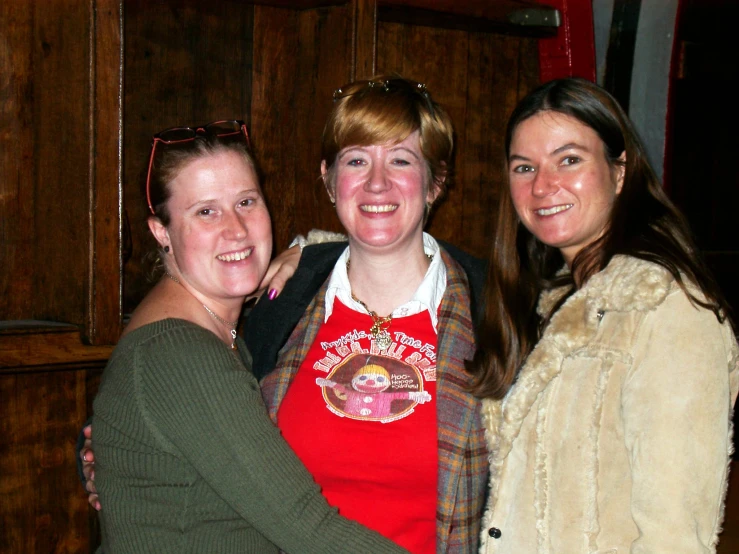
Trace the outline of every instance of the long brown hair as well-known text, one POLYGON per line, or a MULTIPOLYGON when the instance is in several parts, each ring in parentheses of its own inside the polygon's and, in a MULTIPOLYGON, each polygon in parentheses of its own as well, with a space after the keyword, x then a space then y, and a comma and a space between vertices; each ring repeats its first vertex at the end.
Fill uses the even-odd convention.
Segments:
POLYGON ((548 111, 564 114, 593 129, 603 142, 606 159, 613 169, 623 164, 619 157, 626 152, 623 187, 613 206, 608 227, 600 238, 581 250, 572 261, 569 273, 561 274, 564 261, 558 249, 542 243, 520 223, 509 194, 501 195, 490 255, 484 314, 477 333, 481 337, 476 355, 466 368, 475 376, 472 391, 480 397, 503 398, 512 385, 526 358, 536 344, 550 318, 569 297, 595 274, 604 269, 615 255, 622 254, 653 262, 667 269, 693 302, 714 312, 721 322, 727 317, 728 307, 715 282, 701 259, 685 218, 669 200, 648 161, 643 147, 628 117, 613 97, 597 85, 583 79, 569 78, 548 82, 527 95, 514 110, 508 121, 505 140, 505 154, 508 161, 513 135, 519 124, 539 112, 548 111), (568 285, 569 290, 547 315, 539 317, 536 306, 541 291, 568 285), (700 288, 701 295, 692 294, 686 287, 686 281, 700 288))

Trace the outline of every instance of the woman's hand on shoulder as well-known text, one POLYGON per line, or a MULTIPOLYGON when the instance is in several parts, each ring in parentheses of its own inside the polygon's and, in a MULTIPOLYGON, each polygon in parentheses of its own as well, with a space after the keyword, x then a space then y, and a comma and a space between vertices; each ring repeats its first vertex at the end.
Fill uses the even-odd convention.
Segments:
POLYGON ((271 300, 277 297, 284 289, 287 282, 294 274, 298 266, 301 256, 302 251, 299 245, 295 245, 280 253, 270 264, 266 274, 259 286, 259 289, 249 298, 259 297, 266 290, 268 291, 267 296, 271 300))
POLYGON ((299 235, 292 241, 289 248, 282 252, 271 262, 266 274, 259 286, 258 290, 246 299, 259 298, 266 289, 268 298, 272 300, 281 293, 289 279, 295 274, 301 258, 302 251, 305 246, 332 242, 345 242, 348 238, 340 233, 314 229, 308 233, 307 237, 299 235))

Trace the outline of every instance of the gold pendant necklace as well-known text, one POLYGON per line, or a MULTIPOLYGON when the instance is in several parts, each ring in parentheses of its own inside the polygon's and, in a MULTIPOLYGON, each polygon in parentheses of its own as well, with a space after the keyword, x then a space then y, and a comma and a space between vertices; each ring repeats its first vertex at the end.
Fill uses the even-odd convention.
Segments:
POLYGON ((392 340, 388 329, 392 321, 392 313, 385 317, 380 317, 373 311, 369 309, 367 305, 356 297, 352 291, 351 295, 352 299, 360 304, 368 313, 372 319, 373 323, 370 328, 370 332, 378 348, 382 351, 387 350, 391 344, 392 340))
MULTIPOLYGON (((237 350, 235 342, 237 335, 236 328, 238 325, 238 321, 230 322, 221 317, 203 303, 202 306, 213 319, 225 326, 229 328, 230 335, 232 340, 230 346, 232 350, 237 350)), ((180 280, 168 272, 165 272, 166 276, 176 283, 180 285, 180 280)))
MULTIPOLYGON (((388 330, 392 321, 392 313, 385 317, 378 316, 377 313, 369 309, 365 303, 356 297, 354 293, 350 290, 351 298, 362 306, 368 313, 372 319, 373 323, 370 328, 370 332, 378 348, 383 352, 388 349, 392 342, 391 336, 388 330)), ((348 257, 346 263, 347 281, 350 265, 350 257, 348 257)), ((429 260, 433 259, 433 254, 425 254, 429 260)))
MULTIPOLYGON (((357 298, 350 289, 351 298, 362 306, 368 313, 372 319, 373 323, 370 328, 370 332, 377 346, 381 351, 385 351, 391 344, 392 340, 388 329, 392 321, 392 313, 385 317, 380 317, 374 311, 370 310, 366 304, 357 298)), ((350 258, 347 258, 346 264, 347 278, 350 266, 350 258)))

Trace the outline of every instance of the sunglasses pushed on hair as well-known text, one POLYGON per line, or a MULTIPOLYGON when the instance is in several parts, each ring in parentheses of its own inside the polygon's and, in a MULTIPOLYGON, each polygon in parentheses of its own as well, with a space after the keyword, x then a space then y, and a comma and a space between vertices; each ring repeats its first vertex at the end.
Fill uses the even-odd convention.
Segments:
POLYGON ((430 113, 434 115, 433 101, 430 94, 427 89, 425 84, 413 81, 405 78, 397 77, 398 78, 380 79, 375 79, 355 81, 336 89, 333 94, 333 101, 335 102, 343 98, 357 95, 361 96, 375 90, 388 93, 399 92, 406 92, 419 95, 423 98, 430 113))
POLYGON ((152 146, 147 174, 146 187, 146 196, 149 209, 152 214, 156 214, 150 198, 150 186, 151 174, 157 143, 161 143, 165 145, 182 144, 190 141, 194 141, 196 137, 200 135, 220 137, 227 137, 231 136, 235 137, 242 134, 248 146, 249 144, 249 138, 246 126, 243 121, 235 120, 222 120, 195 127, 173 127, 160 132, 154 135, 152 141, 152 146))

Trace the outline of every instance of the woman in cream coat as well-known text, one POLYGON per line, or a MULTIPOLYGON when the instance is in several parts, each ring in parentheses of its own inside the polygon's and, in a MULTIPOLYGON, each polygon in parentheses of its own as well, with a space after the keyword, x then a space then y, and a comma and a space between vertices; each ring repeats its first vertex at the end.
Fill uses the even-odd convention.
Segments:
POLYGON ((730 414, 739 384, 739 354, 721 295, 699 260, 683 219, 666 198, 623 111, 609 94, 585 80, 567 79, 545 84, 525 98, 511 116, 506 141, 510 194, 503 198, 491 260, 486 313, 480 336, 486 338, 469 369, 477 375, 477 393, 485 396, 484 417, 491 456, 491 488, 481 533, 482 553, 565 554, 683 553, 714 552, 721 526, 731 444, 730 414))

